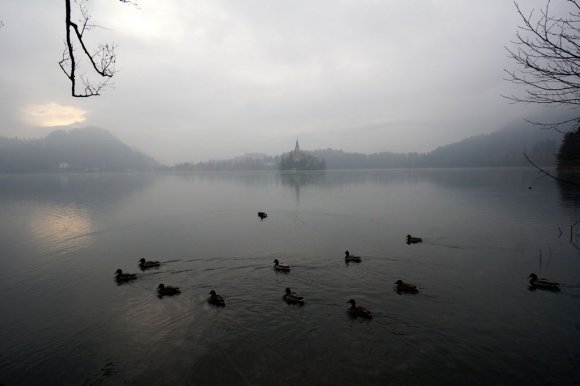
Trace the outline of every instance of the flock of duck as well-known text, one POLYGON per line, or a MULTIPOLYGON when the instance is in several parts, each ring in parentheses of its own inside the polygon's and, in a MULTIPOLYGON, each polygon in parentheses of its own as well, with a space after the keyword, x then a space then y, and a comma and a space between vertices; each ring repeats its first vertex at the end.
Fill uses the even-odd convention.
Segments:
MULTIPOLYGON (((346 310, 349 314, 355 317, 363 317, 370 318, 372 315, 371 311, 365 307, 356 305, 356 301, 354 299, 350 299, 346 302, 352 305, 346 310)), ((304 298, 298 293, 286 287, 283 299, 289 304, 304 304, 304 298)), ((415 294, 419 292, 416 285, 404 282, 398 279, 395 283, 395 290, 399 293, 408 293, 415 294)), ((291 268, 287 263, 281 262, 276 258, 274 261, 274 270, 277 271, 286 273, 290 272, 291 268)), ((345 261, 347 264, 351 262, 359 263, 362 261, 361 257, 353 255, 352 256, 348 250, 345 253, 345 261)))
MULTIPOLYGON (((530 289, 542 289, 559 291, 560 287, 559 283, 543 278, 539 278, 535 273, 531 273, 528 278, 529 279, 530 289)), ((351 306, 346 310, 351 316, 356 317, 371 318, 372 314, 370 310, 363 306, 357 306, 355 299, 350 299, 346 302, 351 306)), ((293 291, 289 288, 286 288, 283 294, 283 299, 286 303, 304 305, 304 297, 297 292, 293 291)), ((397 293, 416 294, 419 292, 415 284, 408 283, 398 279, 394 284, 397 293)), ((160 283, 155 291, 159 297, 177 295, 181 293, 179 287, 170 286, 160 283)), ((132 273, 124 273, 120 268, 115 273, 115 278, 118 283, 125 283, 137 279, 139 275, 132 273)), ((208 303, 215 306, 221 307, 225 306, 225 301, 223 297, 215 292, 215 290, 211 290, 207 299, 208 303)), ((159 261, 151 261, 141 258, 139 261, 139 268, 143 271, 154 268, 159 268, 161 264, 159 261)), ((287 273, 291 271, 290 265, 275 258, 274 263, 274 271, 287 273)), ((353 255, 346 249, 344 258, 346 264, 351 263, 360 263, 363 259, 359 256, 353 255)), ((422 238, 406 235, 406 244, 416 244, 422 242, 422 238)), ((258 212, 258 216, 262 221, 268 216, 265 212, 258 212)))
MULTIPOLYGON (((369 318, 373 315, 366 307, 356 305, 354 298, 347 301, 351 306, 346 311, 351 315, 357 317, 364 317, 369 318)), ((286 288, 283 294, 283 299, 286 303, 304 305, 304 297, 297 292, 290 289, 286 288)), ((179 287, 171 286, 160 283, 155 291, 159 297, 177 295, 181 293, 179 287)), ((129 282, 138 278, 138 274, 132 273, 124 273, 121 268, 115 272, 115 279, 119 284, 129 282)), ((403 282, 402 280, 395 281, 395 289, 400 293, 417 293, 418 291, 415 285, 403 282)), ((225 301, 223 297, 215 292, 215 290, 211 290, 207 299, 208 303, 215 306, 225 306, 225 301)), ((139 268, 143 271, 154 268, 159 268, 161 264, 159 261, 148 261, 143 258, 139 259, 139 268)), ((274 270, 280 272, 288 273, 291 269, 288 263, 280 262, 276 258, 274 261, 274 270)), ((349 251, 345 251, 345 262, 361 262, 362 259, 358 256, 350 255, 349 251)))

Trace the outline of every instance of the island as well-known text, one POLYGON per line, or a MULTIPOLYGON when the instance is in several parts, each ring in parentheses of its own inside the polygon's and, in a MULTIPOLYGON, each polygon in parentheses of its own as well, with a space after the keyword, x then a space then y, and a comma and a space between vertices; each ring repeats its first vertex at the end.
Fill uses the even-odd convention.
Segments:
POLYGON ((280 160, 279 166, 279 170, 326 170, 326 165, 324 160, 318 158, 313 155, 308 153, 301 150, 299 146, 298 139, 296 142, 294 150, 287 153, 282 154, 280 160))

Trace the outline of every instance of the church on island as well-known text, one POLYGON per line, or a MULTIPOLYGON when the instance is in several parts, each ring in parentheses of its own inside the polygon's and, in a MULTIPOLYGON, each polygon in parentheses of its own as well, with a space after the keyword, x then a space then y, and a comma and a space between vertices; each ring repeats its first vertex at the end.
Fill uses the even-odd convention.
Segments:
POLYGON ((322 170, 326 169, 325 161, 318 158, 308 153, 301 150, 299 146, 298 139, 296 142, 294 150, 287 153, 282 154, 280 161, 279 170, 322 170))

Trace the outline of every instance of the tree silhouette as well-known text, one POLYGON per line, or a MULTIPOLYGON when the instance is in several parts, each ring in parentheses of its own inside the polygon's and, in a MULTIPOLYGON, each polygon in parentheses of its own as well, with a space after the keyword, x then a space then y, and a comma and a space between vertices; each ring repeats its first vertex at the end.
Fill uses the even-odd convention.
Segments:
POLYGON ((580 132, 578 131, 566 133, 560 149, 557 156, 559 170, 575 170, 577 171, 580 164, 580 132))
MULTIPOLYGON (((70 81, 71 85, 71 95, 74 97, 88 97, 100 95, 101 90, 108 85, 110 81, 116 72, 115 67, 116 59, 115 44, 100 44, 96 50, 91 51, 86 45, 84 39, 85 33, 98 26, 89 23, 90 17, 85 6, 88 0, 75 0, 79 7, 81 16, 78 23, 72 20, 71 0, 65 0, 65 13, 66 35, 65 47, 59 65, 62 70, 70 81), (88 60, 89 65, 100 79, 98 82, 92 82, 87 75, 79 71, 79 63, 82 58, 88 60), (74 49, 80 46, 81 51, 74 49), (78 85, 79 79, 82 86, 78 85)), ((119 0, 120 2, 135 4, 128 0, 119 0)))
MULTIPOLYGON (((504 70, 508 75, 508 80, 516 84, 525 86, 525 93, 521 96, 511 95, 506 97, 512 101, 548 105, 566 105, 575 108, 580 106, 580 0, 559 0, 567 6, 564 16, 555 15, 551 7, 551 1, 547 0, 545 7, 539 11, 535 10, 525 13, 516 1, 514 4, 523 24, 518 28, 512 48, 506 47, 510 57, 516 64, 517 70, 504 70)), ((560 129, 566 126, 576 128, 579 116, 565 121, 539 124, 545 127, 560 129)))

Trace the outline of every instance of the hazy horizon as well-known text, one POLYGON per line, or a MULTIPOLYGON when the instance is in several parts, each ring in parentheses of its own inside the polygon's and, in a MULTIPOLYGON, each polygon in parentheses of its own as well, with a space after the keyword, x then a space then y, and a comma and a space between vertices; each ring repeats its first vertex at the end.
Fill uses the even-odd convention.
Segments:
MULTIPOLYGON (((142 150, 137 148, 130 143, 122 142, 133 150, 144 154, 144 155, 152 157, 163 165, 170 166, 185 163, 193 163, 218 161, 216 162, 231 160, 238 158, 243 158, 248 156, 257 155, 271 157, 276 157, 293 150, 297 140, 299 143, 300 149, 309 152, 315 152, 329 150, 340 151, 352 154, 363 154, 370 155, 383 153, 402 154, 428 154, 442 147, 459 143, 474 137, 484 136, 491 133, 484 133, 486 134, 475 135, 465 138, 458 139, 452 142, 444 144, 433 149, 427 150, 422 152, 418 151, 398 152, 387 149, 373 152, 357 152, 347 148, 332 148, 328 147, 310 148, 304 146, 298 137, 286 148, 277 153, 271 152, 259 152, 252 149, 242 149, 242 153, 223 158, 212 157, 211 155, 205 159, 191 159, 168 163, 160 161, 150 154, 142 150)), ((61 126, 59 127, 53 127, 52 131, 41 137, 30 137, 26 138, 18 137, 6 137, 4 138, 18 139, 33 140, 37 139, 41 140, 52 133, 60 131, 89 130, 93 129, 102 130, 108 132, 117 138, 111 131, 104 128, 93 126, 61 126)), ((551 130, 555 137, 562 134, 551 130)), ((511 127, 506 126, 496 130, 509 129, 511 127)), ((546 130, 537 128, 533 130, 545 131, 546 130)), ((512 129, 516 130, 515 125, 512 129)), ((536 133, 536 136, 530 136, 538 138, 536 133)))
MULTIPOLYGON (((138 7, 117 2, 87 2, 92 23, 101 26, 86 32, 89 44, 116 42, 118 56, 114 87, 105 90, 101 96, 90 98, 71 98, 69 82, 58 66, 64 45, 64 3, 6 0, 0 8, 0 43, 8 53, 0 64, 0 115, 0 137, 41 138, 58 128, 70 129, 81 126, 95 126, 109 131, 120 140, 166 164, 213 159, 227 159, 251 152, 273 155, 291 150, 297 137, 304 149, 334 148, 363 153, 389 152, 428 152, 440 146, 490 132, 538 114, 536 105, 513 105, 500 96, 523 91, 504 79, 504 68, 514 68, 506 52, 520 22, 513 3, 500 0, 478 3, 463 1, 364 1, 271 3, 257 0, 241 3, 223 1, 193 2, 138 0, 138 7)), ((521 4, 525 12, 542 7, 545 1, 535 0, 521 4)))

